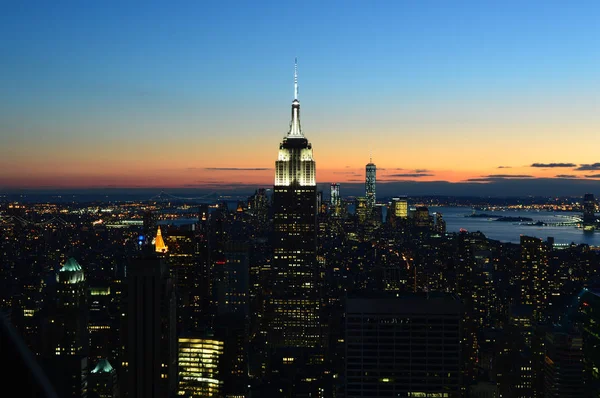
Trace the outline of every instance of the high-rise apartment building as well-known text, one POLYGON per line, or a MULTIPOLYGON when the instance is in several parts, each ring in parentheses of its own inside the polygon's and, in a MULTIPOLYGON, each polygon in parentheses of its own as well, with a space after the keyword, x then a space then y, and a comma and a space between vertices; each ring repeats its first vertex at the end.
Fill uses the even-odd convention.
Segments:
POLYGON ((461 305, 459 299, 451 295, 442 293, 409 294, 397 297, 396 294, 376 296, 372 295, 350 296, 346 303, 346 397, 459 397, 461 393, 461 305))
POLYGON ((522 304, 533 306, 533 316, 535 320, 541 321, 543 317, 543 313, 548 303, 548 291, 549 291, 547 246, 541 239, 522 235, 520 238, 521 254, 520 264, 521 266, 520 278, 521 292, 521 300, 522 304))

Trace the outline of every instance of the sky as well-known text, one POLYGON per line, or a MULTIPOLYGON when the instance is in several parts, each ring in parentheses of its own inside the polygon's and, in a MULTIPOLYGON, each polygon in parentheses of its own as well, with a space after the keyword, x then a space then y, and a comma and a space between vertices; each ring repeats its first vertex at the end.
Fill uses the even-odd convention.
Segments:
POLYGON ((509 180, 580 180, 589 191, 600 188, 600 158, 597 138, 600 131, 600 7, 599 1, 498 1, 420 1, 336 2, 110 2, 4 2, 0 7, 0 189, 34 188, 175 187, 224 189, 238 185, 272 185, 279 142, 288 130, 293 89, 294 57, 298 58, 302 129, 313 145, 319 183, 335 182, 353 184, 364 181, 364 168, 371 154, 378 167, 378 182, 446 182, 488 186, 509 180))

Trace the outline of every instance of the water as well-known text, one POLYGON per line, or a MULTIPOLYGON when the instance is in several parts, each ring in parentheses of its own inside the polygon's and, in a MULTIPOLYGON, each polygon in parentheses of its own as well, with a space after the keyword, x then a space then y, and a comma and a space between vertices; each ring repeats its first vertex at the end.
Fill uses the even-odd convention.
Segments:
MULTIPOLYGON (((568 244, 573 242, 577 244, 584 243, 593 246, 600 246, 600 231, 593 233, 586 232, 574 226, 531 226, 510 222, 501 222, 490 220, 486 218, 464 217, 473 213, 473 209, 466 207, 429 207, 430 213, 441 212, 446 223, 448 232, 457 232, 462 228, 472 232, 479 231, 485 234, 488 238, 505 242, 519 243, 520 235, 534 236, 544 239, 548 237, 554 237, 555 243, 568 244)), ((568 221, 570 217, 580 217, 581 213, 564 212, 510 211, 493 212, 489 211, 478 211, 478 213, 509 217, 527 217, 533 219, 533 222, 541 221, 546 222, 561 222, 568 221)))

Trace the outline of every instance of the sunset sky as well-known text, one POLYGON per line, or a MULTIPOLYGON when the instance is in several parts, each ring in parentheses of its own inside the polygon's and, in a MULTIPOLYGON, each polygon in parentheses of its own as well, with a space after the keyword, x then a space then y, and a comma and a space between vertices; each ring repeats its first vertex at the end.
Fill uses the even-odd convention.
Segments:
POLYGON ((294 57, 298 57, 303 132, 313 144, 318 182, 364 182, 364 168, 371 152, 381 181, 473 181, 488 183, 507 178, 562 178, 597 179, 600 172, 600 1, 524 1, 254 2, 128 2, 47 2, 7 2, 0 7, 0 188, 151 187, 214 187, 241 184, 272 185, 278 146, 289 126, 294 57))

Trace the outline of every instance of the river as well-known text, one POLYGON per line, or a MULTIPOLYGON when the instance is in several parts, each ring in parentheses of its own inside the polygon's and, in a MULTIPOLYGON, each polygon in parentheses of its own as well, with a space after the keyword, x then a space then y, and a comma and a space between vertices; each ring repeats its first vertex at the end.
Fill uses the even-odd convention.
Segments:
MULTIPOLYGON (((487 218, 464 217, 473 213, 472 208, 464 207, 429 207, 430 213, 441 212, 446 223, 448 232, 458 232, 462 227, 470 232, 480 231, 485 234, 488 238, 501 241, 518 243, 521 235, 535 236, 544 239, 548 237, 554 237, 555 243, 566 244, 573 242, 577 244, 584 243, 593 246, 600 246, 600 231, 594 233, 586 232, 574 226, 531 226, 518 223, 494 221, 487 218)), ((567 221, 572 217, 580 217, 582 213, 535 211, 501 211, 497 212, 485 211, 478 211, 477 213, 508 217, 529 217, 535 222, 539 221, 553 223, 567 221)))

